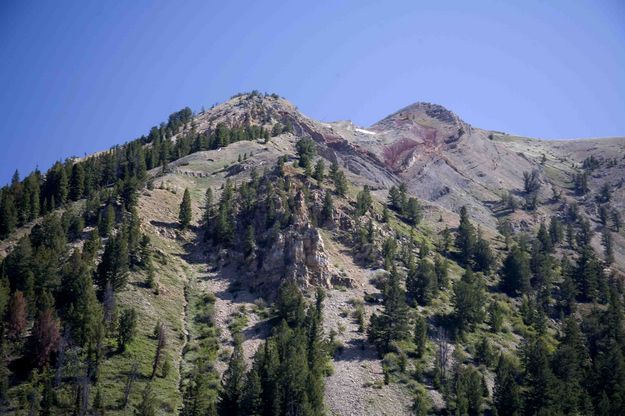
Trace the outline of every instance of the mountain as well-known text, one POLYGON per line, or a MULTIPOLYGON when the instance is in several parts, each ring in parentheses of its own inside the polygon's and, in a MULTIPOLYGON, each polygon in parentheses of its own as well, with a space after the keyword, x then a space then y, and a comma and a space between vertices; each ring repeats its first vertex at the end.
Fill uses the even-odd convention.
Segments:
POLYGON ((625 203, 625 138, 553 141, 526 138, 474 127, 439 104, 413 103, 367 128, 348 121, 322 122, 309 118, 281 96, 254 93, 242 94, 197 115, 185 108, 137 140, 85 158, 61 161, 44 173, 36 172, 3 188, 0 203, 1 312, 3 316, 0 379, 2 410, 7 414, 103 414, 296 414, 363 415, 448 413, 469 414, 535 414, 622 414, 625 368, 620 364, 625 347, 622 280, 625 270, 625 244, 619 218, 625 203))

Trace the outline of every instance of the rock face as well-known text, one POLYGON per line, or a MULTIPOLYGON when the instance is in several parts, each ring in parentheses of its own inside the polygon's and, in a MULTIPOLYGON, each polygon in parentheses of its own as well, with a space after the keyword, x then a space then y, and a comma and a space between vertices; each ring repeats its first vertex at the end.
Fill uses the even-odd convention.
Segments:
POLYGON ((294 225, 281 232, 274 238, 273 243, 262 252, 254 276, 254 286, 264 292, 271 291, 278 287, 284 278, 294 280, 303 288, 318 286, 323 287, 330 287, 331 274, 329 268, 329 263, 322 237, 317 229, 307 225, 294 225))

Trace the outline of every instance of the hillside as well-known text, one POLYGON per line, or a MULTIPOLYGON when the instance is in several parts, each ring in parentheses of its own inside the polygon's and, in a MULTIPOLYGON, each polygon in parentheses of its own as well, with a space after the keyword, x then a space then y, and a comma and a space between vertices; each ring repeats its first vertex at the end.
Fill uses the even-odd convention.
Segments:
POLYGON ((625 207, 625 138, 549 141, 519 137, 473 127, 439 104, 415 103, 366 128, 347 121, 321 122, 305 116, 283 97, 254 93, 238 95, 197 115, 185 108, 140 139, 90 157, 59 162, 44 174, 36 172, 3 188, 0 203, 0 313, 4 316, 0 349, 0 408, 4 414, 125 414, 242 415, 577 414, 624 414, 625 392, 623 282, 625 271, 625 241, 619 218, 625 207))

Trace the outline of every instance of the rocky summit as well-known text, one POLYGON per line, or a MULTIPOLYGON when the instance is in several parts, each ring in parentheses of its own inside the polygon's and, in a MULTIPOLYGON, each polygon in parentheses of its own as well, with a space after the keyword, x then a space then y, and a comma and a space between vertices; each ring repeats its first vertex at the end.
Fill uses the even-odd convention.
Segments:
POLYGON ((625 138, 551 141, 516 136, 473 126, 442 106, 418 101, 367 127, 347 121, 324 122, 309 118, 283 97, 253 91, 197 113, 183 108, 136 140, 84 158, 67 158, 44 171, 16 177, 0 192, 0 414, 84 415, 168 414, 193 415, 457 415, 625 414, 625 321, 624 308, 625 244, 621 218, 625 209, 625 138))

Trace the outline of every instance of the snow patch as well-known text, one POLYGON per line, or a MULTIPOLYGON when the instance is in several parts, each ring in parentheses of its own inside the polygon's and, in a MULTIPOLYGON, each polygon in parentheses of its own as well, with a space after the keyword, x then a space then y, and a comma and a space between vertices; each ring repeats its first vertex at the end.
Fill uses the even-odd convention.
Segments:
POLYGON ((377 133, 372 131, 359 128, 356 128, 355 131, 365 134, 372 135, 376 135, 377 133))

